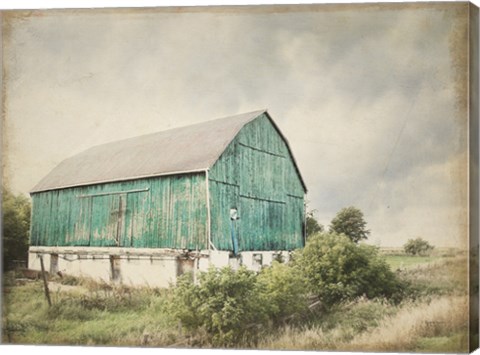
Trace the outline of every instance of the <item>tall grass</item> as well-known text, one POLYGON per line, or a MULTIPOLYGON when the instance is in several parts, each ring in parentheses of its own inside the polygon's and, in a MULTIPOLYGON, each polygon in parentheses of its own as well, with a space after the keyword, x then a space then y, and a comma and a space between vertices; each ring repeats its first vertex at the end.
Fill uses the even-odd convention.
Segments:
POLYGON ((369 300, 362 297, 354 301, 337 305, 329 310, 312 316, 308 325, 297 327, 290 325, 283 327, 277 334, 273 334, 263 339, 259 346, 264 349, 269 349, 334 350, 341 349, 341 344, 348 344, 357 334, 366 332, 378 326, 381 320, 389 315, 393 315, 398 311, 397 306, 395 306, 385 300, 369 300))
MULTIPOLYGON (((451 335, 463 330, 466 332, 468 328, 468 299, 463 296, 444 296, 424 303, 414 304, 404 307, 394 317, 389 317, 382 321, 378 327, 366 334, 361 334, 354 338, 349 344, 345 344, 344 350, 382 351, 386 352, 393 351, 402 351, 415 350, 418 342, 423 338, 427 338, 451 335)), ((459 352, 467 351, 467 343, 465 337, 464 342, 460 341, 456 350, 459 352)))
POLYGON ((407 351, 438 352, 466 352, 468 348, 468 304, 466 272, 466 258, 458 257, 454 259, 448 258, 433 264, 419 265, 403 273, 403 277, 411 283, 412 294, 409 300, 397 306, 372 300, 359 300, 351 304, 339 306, 329 314, 320 315, 318 322, 310 326, 298 327, 287 326, 281 329, 278 334, 265 338, 258 346, 263 349, 368 351, 395 352, 407 351))
MULTIPOLYGON (((354 317, 348 321, 347 314, 343 324, 337 327, 326 329, 320 325, 316 325, 308 327, 296 327, 286 326, 278 334, 265 338, 258 346, 262 349, 319 350, 365 351, 374 352, 378 351, 387 352, 415 351, 421 343, 424 351, 435 351, 435 341, 430 344, 424 339, 443 337, 450 337, 454 335, 453 351, 460 352, 467 351, 467 338, 455 336, 462 333, 466 334, 468 327, 468 307, 466 297, 455 296, 437 298, 429 302, 415 303, 404 306, 394 315, 383 317, 376 317, 378 324, 372 327, 367 326, 361 331, 355 328, 355 323, 358 319, 354 317)), ((379 305, 370 305, 374 307, 379 305)))

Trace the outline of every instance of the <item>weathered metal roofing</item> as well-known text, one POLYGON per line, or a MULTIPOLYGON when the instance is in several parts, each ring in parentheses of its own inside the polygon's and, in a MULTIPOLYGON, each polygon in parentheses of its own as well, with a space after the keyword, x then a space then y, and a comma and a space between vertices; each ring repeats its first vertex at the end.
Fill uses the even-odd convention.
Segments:
POLYGON ((156 176, 205 171, 213 165, 244 125, 266 112, 266 109, 191 125, 95 146, 63 161, 48 174, 32 189, 31 193, 49 190, 78 186, 117 181, 123 181, 156 176))

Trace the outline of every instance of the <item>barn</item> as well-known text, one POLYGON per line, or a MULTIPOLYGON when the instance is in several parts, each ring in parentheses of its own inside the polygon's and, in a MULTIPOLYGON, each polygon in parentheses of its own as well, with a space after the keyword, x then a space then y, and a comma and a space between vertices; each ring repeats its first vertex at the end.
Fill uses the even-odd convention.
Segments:
POLYGON ((219 267, 245 265, 248 269, 257 270, 279 257, 288 258, 290 251, 305 246, 305 218, 304 197, 307 190, 287 140, 266 110, 261 110, 95 146, 61 162, 31 190, 32 205, 29 268, 40 270, 40 258, 51 273, 59 272, 136 285, 166 286, 187 270, 206 270, 211 265, 219 267))

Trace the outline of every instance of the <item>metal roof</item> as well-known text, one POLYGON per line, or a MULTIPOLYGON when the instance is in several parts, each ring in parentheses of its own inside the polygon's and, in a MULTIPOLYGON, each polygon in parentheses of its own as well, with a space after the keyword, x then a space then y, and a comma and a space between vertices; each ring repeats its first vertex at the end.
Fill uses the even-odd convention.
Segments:
MULTIPOLYGON (((213 165, 244 125, 267 111, 261 110, 191 125, 95 146, 63 161, 48 174, 32 189, 31 193, 70 187, 118 181, 123 181, 156 176, 205 171, 213 165)), ((302 184, 305 186, 297 168, 302 184)), ((285 138, 274 124, 279 132, 288 144, 285 138)))

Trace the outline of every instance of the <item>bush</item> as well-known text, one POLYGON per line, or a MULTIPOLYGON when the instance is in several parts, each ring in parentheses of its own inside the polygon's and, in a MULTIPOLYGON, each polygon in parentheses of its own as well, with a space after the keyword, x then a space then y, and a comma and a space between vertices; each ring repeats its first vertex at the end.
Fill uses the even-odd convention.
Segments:
POLYGON ((300 316, 308 309, 306 295, 306 281, 300 273, 298 269, 287 264, 283 264, 274 261, 270 267, 264 268, 258 276, 258 284, 259 292, 262 296, 259 298, 268 300, 265 305, 269 319, 278 324, 288 318, 296 316, 300 316))
POLYGON ((338 235, 334 233, 326 233, 312 236, 297 258, 297 264, 308 281, 310 291, 318 296, 324 306, 330 306, 341 301, 350 300, 363 296, 368 298, 383 297, 400 300, 403 289, 403 285, 380 255, 376 247, 365 245, 358 245, 345 235, 338 235))
POLYGON ((274 261, 271 266, 263 269, 258 275, 243 267, 236 271, 228 267, 220 269, 211 268, 205 273, 200 273, 198 285, 195 285, 190 274, 182 275, 177 281, 169 307, 171 316, 181 321, 182 326, 186 329, 202 336, 206 333, 210 344, 217 346, 226 346, 247 345, 245 339, 249 338, 249 343, 255 343, 259 338, 261 329, 263 333, 269 331, 272 325, 276 326, 289 319, 301 316, 307 309, 305 280, 299 274, 299 270, 288 265, 274 261))
POLYGON ((194 284, 190 274, 183 275, 178 279, 170 308, 170 312, 181 321, 183 327, 189 330, 201 331, 203 329, 208 334, 210 343, 215 346, 234 346, 240 343, 247 335, 254 338, 257 332, 255 325, 264 323, 266 319, 266 313, 263 308, 266 303, 261 298, 256 283, 256 274, 242 267, 237 272, 228 267, 220 269, 210 268, 207 273, 200 273, 198 286, 194 284))

